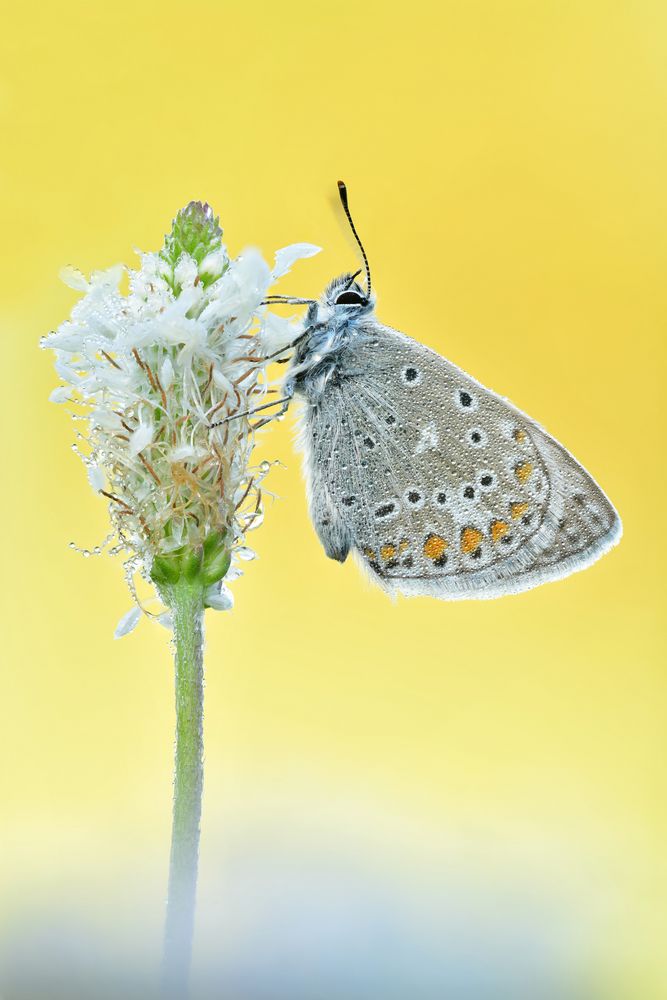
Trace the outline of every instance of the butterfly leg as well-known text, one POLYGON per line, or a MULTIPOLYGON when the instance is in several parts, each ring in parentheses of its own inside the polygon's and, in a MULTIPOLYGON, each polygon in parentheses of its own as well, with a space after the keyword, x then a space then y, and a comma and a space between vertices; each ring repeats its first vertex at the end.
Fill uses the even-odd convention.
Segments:
POLYGON ((209 425, 209 429, 213 429, 233 420, 245 417, 251 417, 260 412, 276 406, 281 406, 280 410, 276 413, 263 419, 256 427, 262 424, 281 417, 286 411, 293 397, 293 391, 287 393, 287 395, 280 399, 274 400, 253 409, 231 414, 221 420, 209 425))
MULTIPOLYGON (((286 413, 292 399, 292 394, 282 399, 273 401, 274 402, 266 406, 271 406, 280 404, 280 409, 272 414, 262 418, 253 426, 253 430, 256 430, 275 420, 279 419, 286 413)), ((259 410, 265 409, 267 407, 259 407, 257 410, 251 412, 251 415, 259 410)))

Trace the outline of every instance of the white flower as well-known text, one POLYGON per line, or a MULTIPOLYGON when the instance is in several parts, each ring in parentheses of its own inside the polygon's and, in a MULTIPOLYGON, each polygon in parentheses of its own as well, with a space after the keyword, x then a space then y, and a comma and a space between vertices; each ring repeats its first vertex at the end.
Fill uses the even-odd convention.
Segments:
MULTIPOLYGON (((192 203, 178 215, 161 253, 140 253, 140 268, 129 272, 129 294, 118 289, 124 269, 119 266, 93 274, 89 280, 72 267, 61 275, 69 286, 84 293, 67 320, 41 343, 54 351, 56 371, 64 384, 51 393, 52 401, 77 403, 77 450, 86 465, 91 488, 107 497, 114 539, 112 551, 127 552, 126 573, 132 590, 135 571, 161 586, 190 559, 198 559, 208 607, 231 608, 233 599, 221 580, 238 574, 229 561, 253 559, 254 554, 244 543, 246 533, 263 519, 261 485, 270 465, 252 466, 253 418, 245 413, 262 404, 267 389, 265 357, 294 337, 296 326, 268 312, 262 304, 272 280, 287 272, 295 261, 318 252, 312 244, 298 244, 278 250, 273 273, 256 249, 249 249, 233 260, 227 254, 218 223, 208 206, 192 203)), ((138 623, 140 612, 136 607, 120 621, 115 635, 125 635, 138 623)), ((155 617, 167 624, 166 612, 155 617)))

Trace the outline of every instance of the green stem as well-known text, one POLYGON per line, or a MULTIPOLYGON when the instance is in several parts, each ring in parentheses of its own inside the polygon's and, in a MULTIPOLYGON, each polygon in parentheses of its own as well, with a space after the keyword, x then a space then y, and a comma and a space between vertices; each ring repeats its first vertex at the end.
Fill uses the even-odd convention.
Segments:
POLYGON ((163 996, 178 1000, 187 998, 195 911, 203 774, 203 583, 182 578, 178 582, 161 588, 165 601, 172 611, 174 626, 176 720, 175 768, 172 833, 163 966, 163 996))

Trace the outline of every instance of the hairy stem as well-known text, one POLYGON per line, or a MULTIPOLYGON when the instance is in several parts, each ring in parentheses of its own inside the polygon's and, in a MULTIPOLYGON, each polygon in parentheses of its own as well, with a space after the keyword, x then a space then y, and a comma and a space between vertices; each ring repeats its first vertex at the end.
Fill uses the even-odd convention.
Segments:
POLYGON ((163 595, 172 612, 174 625, 176 718, 176 737, 172 833, 163 966, 163 994, 171 1000, 183 1000, 187 998, 195 911, 203 774, 203 585, 198 581, 188 581, 183 578, 176 583, 162 588, 163 595))

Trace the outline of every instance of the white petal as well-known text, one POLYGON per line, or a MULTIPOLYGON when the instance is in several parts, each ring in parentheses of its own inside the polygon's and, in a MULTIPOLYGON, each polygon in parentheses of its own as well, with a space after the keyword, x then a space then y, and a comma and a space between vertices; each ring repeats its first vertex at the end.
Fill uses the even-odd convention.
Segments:
POLYGON ((182 286, 191 287, 197 277, 198 271, 196 261, 185 253, 178 262, 174 270, 174 278, 177 283, 182 286))
POLYGON ((257 554, 253 550, 248 547, 243 546, 234 550, 234 555, 240 559, 244 561, 250 561, 257 558, 257 554))
POLYGON ((91 411, 90 418, 92 424, 111 431, 116 430, 121 427, 121 418, 113 410, 96 409, 91 411))
POLYGON ((262 333, 262 343, 268 355, 272 354, 291 343, 302 329, 301 324, 280 316, 267 312, 264 317, 264 327, 262 333))
POLYGON ((70 388, 65 386, 61 386, 52 391, 49 397, 49 401, 60 404, 70 400, 70 388))
POLYGON ((271 280, 269 267, 256 249, 246 248, 240 256, 233 261, 219 280, 210 288, 211 300, 199 317, 201 321, 210 326, 216 325, 233 317, 247 323, 263 298, 271 280))
POLYGON ((199 274, 206 274, 217 277, 221 275, 227 261, 227 256, 225 248, 221 248, 208 254, 203 260, 199 266, 199 274))
POLYGON ((218 368, 214 368, 213 375, 213 381, 216 386, 227 392, 231 391, 231 382, 218 368))
POLYGON ((263 524, 265 515, 260 511, 259 513, 255 512, 249 512, 245 517, 246 524, 245 531, 252 531, 257 529, 263 524))
POLYGON ((160 367, 159 373, 160 381, 165 392, 170 388, 174 380, 174 368, 171 359, 167 356, 163 361, 160 367))
POLYGON ((94 491, 98 492, 104 488, 105 482, 105 478, 102 470, 99 466, 96 465, 87 467, 87 474, 89 482, 94 491))
POLYGON ((173 538, 169 538, 161 541, 161 552, 166 553, 173 551, 180 547, 181 541, 173 538))
POLYGON ((135 629, 142 615, 141 609, 135 606, 121 618, 116 627, 113 638, 118 639, 128 634, 135 629))
POLYGON ((75 325, 68 323, 64 323, 55 331, 45 338, 44 345, 50 348, 71 353, 84 350, 85 348, 85 332, 75 325))
POLYGON ((90 286, 88 281, 80 270, 72 266, 65 266, 60 271, 59 276, 62 282, 69 287, 75 290, 82 291, 88 291, 90 286))
POLYGON ((117 287, 125 270, 125 265, 121 264, 116 264, 106 269, 93 272, 91 276, 91 287, 108 287, 112 288, 117 287))
POLYGON ((283 248, 277 251, 275 255, 275 262, 272 274, 274 280, 289 272, 292 266, 297 260, 314 256, 321 251, 321 247, 308 243, 296 243, 283 248))
POLYGON ((75 369, 61 361, 57 361, 54 367, 57 373, 63 381, 67 381, 74 385, 77 385, 83 381, 83 377, 75 369))
POLYGON ((173 517, 171 522, 172 530, 172 539, 177 542, 177 546, 181 544, 185 527, 184 518, 180 517, 173 517))
POLYGON ((98 378, 93 374, 81 379, 78 387, 83 394, 91 396, 105 388, 105 381, 98 378))
POLYGON ((242 311, 252 311, 258 306, 265 294, 271 279, 269 267, 258 250, 251 248, 246 248, 227 271, 221 280, 221 286, 226 276, 231 273, 236 289, 236 303, 242 311))
POLYGON ((196 447, 187 443, 175 447, 170 450, 167 455, 167 459, 171 462, 177 462, 201 457, 205 453, 201 447, 196 447))
MULTIPOLYGON (((173 314, 165 313, 155 325, 152 338, 168 346, 177 345, 182 345, 193 351, 205 349, 207 341, 207 328, 196 320, 179 315, 175 309, 173 314)), ((189 294, 185 292, 177 301, 185 297, 189 294)))
POLYGON ((206 604, 214 610, 222 611, 231 609, 234 605, 234 599, 230 590, 226 586, 221 586, 219 592, 206 593, 206 604))
POLYGON ((130 454, 136 455, 140 452, 152 441, 154 430, 152 423, 143 423, 131 434, 129 445, 130 454))

